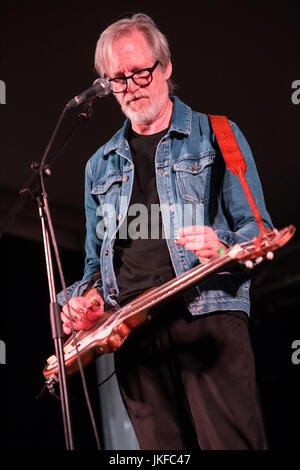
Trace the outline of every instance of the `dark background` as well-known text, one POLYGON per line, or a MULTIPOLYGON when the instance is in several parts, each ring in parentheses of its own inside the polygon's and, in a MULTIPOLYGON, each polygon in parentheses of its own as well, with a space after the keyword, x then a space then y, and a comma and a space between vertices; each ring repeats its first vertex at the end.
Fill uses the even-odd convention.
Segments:
MULTIPOLYGON (((172 56, 176 94, 185 102, 200 112, 226 115, 238 124, 246 136, 252 148, 263 186, 267 206, 277 228, 292 224, 299 228, 299 128, 300 106, 292 103, 292 82, 300 79, 299 56, 300 7, 290 1, 281 6, 269 4, 214 2, 147 2, 142 1, 102 3, 98 1, 72 2, 37 1, 11 2, 0 6, 0 79, 6 83, 6 104, 0 107, 1 136, 0 141, 0 214, 2 223, 18 198, 18 194, 31 174, 30 162, 40 160, 60 113, 68 100, 91 85, 97 76, 93 66, 95 45, 101 31, 125 13, 141 11, 151 15, 169 39, 172 56)), ((7 228, 0 242, 2 275, 1 338, 7 345, 7 364, 1 366, 3 416, 1 429, 5 433, 0 445, 13 449, 64 449, 59 402, 48 396, 36 401, 35 396, 43 386, 42 367, 52 348, 48 316, 48 290, 40 226, 36 205, 29 200, 15 219, 7 228)), ((299 381, 300 366, 291 363, 292 341, 300 339, 299 320, 299 232, 294 239, 276 255, 274 261, 265 263, 255 271, 252 292, 253 301, 251 330, 257 363, 257 377, 264 416, 269 449, 296 448, 298 441, 296 429, 300 422, 299 381)), ((46 180, 54 226, 59 244, 67 285, 82 277, 84 246, 83 179, 86 161, 121 125, 123 118, 112 95, 95 101, 93 116, 79 131, 52 168, 52 176, 46 180)), ((78 447, 95 448, 84 404, 80 399, 72 402, 78 447)), ((78 121, 77 112, 68 112, 51 153, 55 152, 78 121)), ((97 421, 101 423, 96 397, 96 393, 92 393, 97 421)), ((88 378, 93 386, 94 376, 92 372, 88 378)))

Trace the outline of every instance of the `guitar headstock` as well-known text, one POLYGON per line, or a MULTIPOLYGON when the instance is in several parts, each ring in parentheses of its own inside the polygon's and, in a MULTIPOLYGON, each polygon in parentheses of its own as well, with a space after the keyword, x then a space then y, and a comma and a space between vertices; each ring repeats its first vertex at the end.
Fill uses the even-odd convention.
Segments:
MULTIPOLYGON (((285 245, 293 236, 296 230, 293 225, 291 225, 279 230, 275 229, 267 232, 249 241, 235 245, 226 252, 230 258, 239 261, 245 261, 245 262, 259 259, 260 261, 264 258, 273 259, 273 252, 285 245)), ((252 267, 250 262, 247 267, 252 267)))

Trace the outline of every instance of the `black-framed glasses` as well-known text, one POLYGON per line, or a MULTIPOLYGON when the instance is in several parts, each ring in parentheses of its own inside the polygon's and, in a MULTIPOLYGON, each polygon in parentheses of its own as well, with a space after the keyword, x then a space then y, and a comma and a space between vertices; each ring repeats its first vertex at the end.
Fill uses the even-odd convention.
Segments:
POLYGON ((160 62, 157 60, 152 67, 143 69, 135 72, 130 76, 126 77, 116 77, 109 80, 111 87, 112 93, 119 93, 127 91, 128 79, 132 79, 134 83, 140 87, 146 87, 152 82, 153 78, 153 72, 160 62))

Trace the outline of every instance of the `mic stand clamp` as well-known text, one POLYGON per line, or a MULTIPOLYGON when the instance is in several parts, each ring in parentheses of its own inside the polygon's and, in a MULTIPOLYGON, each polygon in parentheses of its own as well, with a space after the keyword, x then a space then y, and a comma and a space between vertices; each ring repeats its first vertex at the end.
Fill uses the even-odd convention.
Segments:
MULTIPOLYGON (((35 161, 33 162, 32 162, 30 166, 31 170, 37 173, 40 171, 41 162, 35 161)), ((48 164, 44 164, 43 167, 43 171, 46 177, 51 175, 51 171, 49 166, 48 164)))

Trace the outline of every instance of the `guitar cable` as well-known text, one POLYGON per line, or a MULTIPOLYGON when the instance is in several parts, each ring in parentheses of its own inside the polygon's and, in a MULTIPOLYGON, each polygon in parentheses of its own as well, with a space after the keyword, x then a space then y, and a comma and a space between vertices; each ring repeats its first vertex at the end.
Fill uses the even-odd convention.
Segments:
MULTIPOLYGON (((97 390, 115 375, 116 371, 115 370, 110 374, 108 376, 95 386, 91 388, 90 387, 90 392, 97 390)), ((61 397, 57 394, 55 392, 53 387, 50 389, 45 385, 41 392, 35 397, 38 399, 47 391, 47 388, 51 394, 52 395, 58 400, 61 400, 61 397)), ((75 401, 83 396, 83 394, 79 394, 75 396, 70 398, 70 401, 75 401)))

